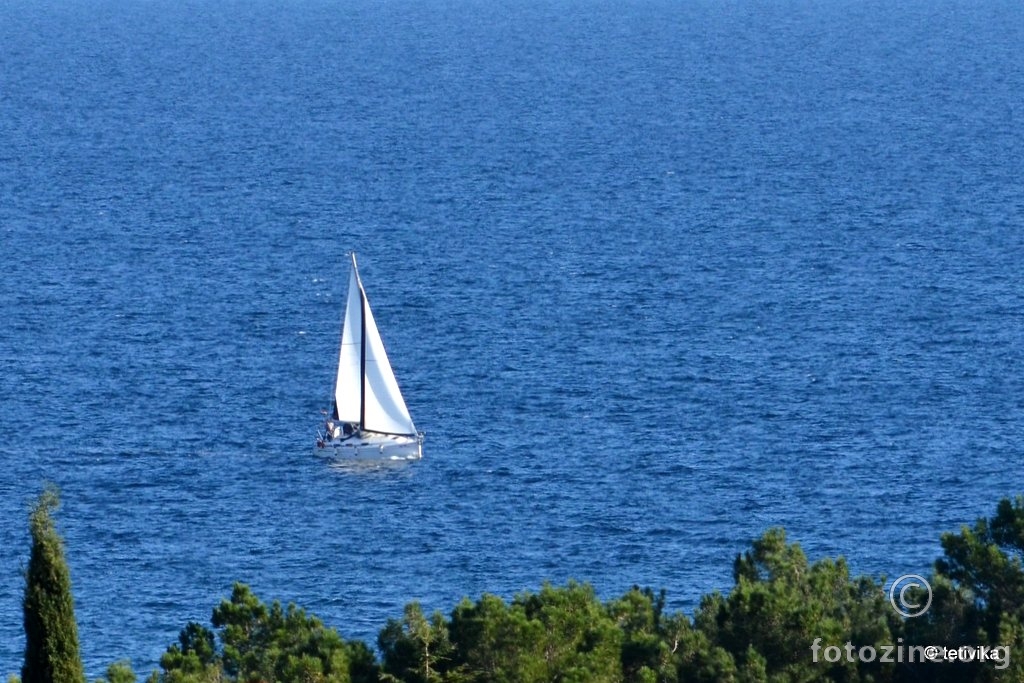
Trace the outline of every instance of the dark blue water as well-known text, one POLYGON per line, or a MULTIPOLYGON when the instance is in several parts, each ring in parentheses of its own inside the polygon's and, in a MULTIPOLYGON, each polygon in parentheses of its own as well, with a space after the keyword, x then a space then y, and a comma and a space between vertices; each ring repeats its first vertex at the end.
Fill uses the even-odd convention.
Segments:
POLYGON ((1024 77, 1024 8, 1014 1, 804 2, 455 0, 184 2, 2 0, 0 9, 0 674, 20 668, 22 576, 28 553, 26 510, 47 479, 63 487, 60 522, 72 571, 83 652, 91 676, 123 656, 147 673, 188 620, 204 621, 235 579, 250 583, 261 597, 298 602, 349 637, 368 639, 409 600, 447 611, 463 596, 504 595, 575 577, 614 597, 635 583, 667 588, 673 608, 690 611, 703 593, 731 588, 731 559, 769 526, 783 525, 813 558, 845 555, 856 572, 891 576, 930 569, 941 533, 991 513, 999 496, 1020 492, 1024 428, 1024 77), (349 249, 358 251, 364 280, 410 411, 427 436, 424 461, 393 471, 336 471, 312 456, 314 429, 329 400, 349 249))

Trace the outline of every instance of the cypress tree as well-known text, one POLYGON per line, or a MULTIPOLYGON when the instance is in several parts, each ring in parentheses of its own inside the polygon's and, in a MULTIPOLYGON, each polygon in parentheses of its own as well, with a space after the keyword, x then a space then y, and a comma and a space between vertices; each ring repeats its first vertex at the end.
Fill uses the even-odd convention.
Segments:
POLYGON ((59 495, 56 487, 48 486, 40 496, 29 517, 32 546, 27 572, 24 600, 25 656, 22 672, 22 683, 85 683, 86 679, 80 656, 69 569, 64 558, 63 542, 56 530, 52 513, 59 505, 59 495))

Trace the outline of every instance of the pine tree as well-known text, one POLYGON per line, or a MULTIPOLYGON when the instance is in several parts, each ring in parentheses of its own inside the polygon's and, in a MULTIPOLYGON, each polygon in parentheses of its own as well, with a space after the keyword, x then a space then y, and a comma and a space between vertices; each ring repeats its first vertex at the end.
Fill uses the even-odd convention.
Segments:
POLYGON ((63 542, 56 530, 52 513, 59 505, 59 495, 56 487, 48 486, 40 496, 29 517, 32 546, 27 572, 24 601, 25 657, 22 673, 22 683, 85 683, 86 679, 79 651, 79 644, 71 588, 70 573, 64 557, 63 542))

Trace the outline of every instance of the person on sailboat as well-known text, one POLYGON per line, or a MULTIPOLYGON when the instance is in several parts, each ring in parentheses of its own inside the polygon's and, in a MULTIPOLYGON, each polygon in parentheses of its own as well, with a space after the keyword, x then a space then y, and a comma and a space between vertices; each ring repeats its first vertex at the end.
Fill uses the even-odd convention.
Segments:
POLYGON ((340 438, 343 428, 346 430, 350 428, 346 422, 343 427, 340 427, 333 422, 333 420, 327 420, 326 425, 327 434, 329 439, 335 439, 340 438))

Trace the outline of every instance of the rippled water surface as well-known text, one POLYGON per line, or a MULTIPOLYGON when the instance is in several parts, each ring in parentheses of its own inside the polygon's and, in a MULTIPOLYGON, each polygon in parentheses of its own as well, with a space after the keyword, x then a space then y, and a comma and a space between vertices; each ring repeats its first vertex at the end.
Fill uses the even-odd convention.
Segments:
POLYGON ((1024 414, 1024 112, 1020 103, 1024 9, 1012 2, 807 3, 529 0, 225 2, 0 2, 0 492, 0 674, 19 670, 27 509, 47 479, 63 488, 60 522, 72 571, 83 652, 91 677, 124 656, 145 674, 188 620, 204 621, 237 579, 265 598, 297 602, 348 636, 368 640, 410 600, 447 611, 464 595, 511 594, 574 576, 611 598, 636 584, 667 588, 673 608, 690 611, 703 593, 731 588, 731 559, 768 527, 781 524, 814 558, 844 554, 858 574, 928 571, 942 532, 991 513, 999 496, 1020 492, 1024 414), (336 470, 312 456, 313 432, 330 394, 349 250, 354 250, 411 414, 427 435, 424 461, 395 470, 336 470))

